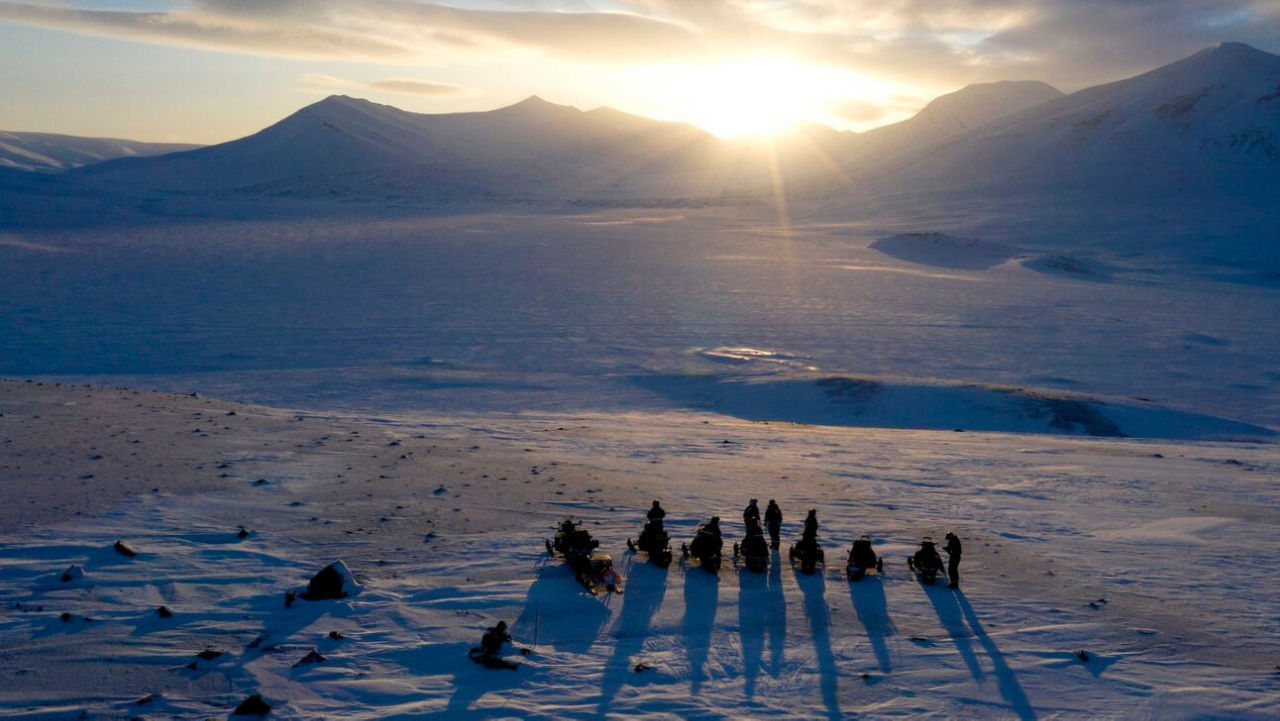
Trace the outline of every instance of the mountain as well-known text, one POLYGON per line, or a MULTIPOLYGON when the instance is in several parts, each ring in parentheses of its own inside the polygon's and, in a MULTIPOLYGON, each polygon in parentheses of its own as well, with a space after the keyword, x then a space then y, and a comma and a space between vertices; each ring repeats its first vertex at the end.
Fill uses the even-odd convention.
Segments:
POLYGON ((1005 81, 969 85, 955 92, 938 97, 909 119, 865 132, 857 138, 857 158, 860 163, 882 163, 903 153, 923 148, 954 137, 985 124, 1063 97, 1063 93, 1049 85, 1036 81, 1005 81))
POLYGON ((254 135, 231 142, 158 158, 118 160, 78 171, 84 180, 150 189, 187 192, 240 191, 280 195, 323 196, 407 196, 446 199, 481 197, 571 198, 587 193, 656 192, 664 187, 690 193, 710 176, 724 176, 717 168, 721 145, 712 135, 688 125, 653 120, 605 108, 588 111, 548 102, 535 96, 514 105, 491 111, 435 115, 417 114, 347 96, 333 96, 304 108, 254 135))
POLYGON ((880 185, 918 190, 967 188, 986 192, 1031 189, 1077 189, 1104 195, 1119 192, 1176 191, 1255 192, 1259 189, 1280 187, 1280 57, 1242 44, 1226 43, 1133 78, 1090 88, 1044 103, 904 154, 872 169, 880 185))
POLYGON ((46 133, 0 131, 0 168, 39 172, 56 172, 116 158, 150 156, 193 149, 200 146, 190 144, 164 143, 153 143, 111 138, 92 138, 46 133))

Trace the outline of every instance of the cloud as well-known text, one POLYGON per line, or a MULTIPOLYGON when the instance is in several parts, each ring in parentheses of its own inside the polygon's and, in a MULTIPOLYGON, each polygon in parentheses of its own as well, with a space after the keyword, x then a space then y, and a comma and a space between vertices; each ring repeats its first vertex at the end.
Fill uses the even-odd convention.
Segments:
POLYGON ((304 74, 298 78, 303 85, 326 90, 340 89, 349 90, 363 90, 429 97, 459 97, 477 94, 477 90, 454 84, 433 82, 412 78, 390 78, 365 82, 322 74, 304 74))
POLYGON ((0 1, 0 20, 82 33, 232 52, 332 60, 448 65, 510 62, 536 56, 594 64, 711 63, 746 57, 778 57, 938 88, 1001 79, 1040 79, 1069 90, 1143 71, 1224 40, 1241 40, 1271 51, 1280 50, 1280 2, 1273 0, 805 0, 782 2, 741 0, 491 0, 490 6, 514 9, 480 9, 413 0, 192 0, 169 12, 135 12, 0 1))
POLYGON ((379 90, 402 94, 435 97, 458 96, 468 95, 472 93, 471 89, 456 85, 444 83, 437 83, 405 78, 390 78, 390 79, 375 81, 368 83, 368 87, 379 90))

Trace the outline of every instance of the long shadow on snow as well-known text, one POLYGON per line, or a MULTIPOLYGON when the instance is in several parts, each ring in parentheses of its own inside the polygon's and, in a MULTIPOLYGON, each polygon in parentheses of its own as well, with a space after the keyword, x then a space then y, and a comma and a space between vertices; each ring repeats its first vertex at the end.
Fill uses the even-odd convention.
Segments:
POLYGON ((705 678, 705 666, 708 656, 718 603, 719 574, 709 574, 699 567, 686 567, 683 592, 685 607, 685 612, 682 624, 682 633, 690 669, 691 690, 696 694, 705 678))
POLYGON ((775 678, 780 674, 785 655, 787 620, 786 602, 782 582, 782 564, 778 550, 774 549, 771 556, 767 579, 767 600, 766 605, 768 614, 766 627, 770 657, 769 674, 775 678))
POLYGON ((652 618, 662 603, 666 590, 668 574, 667 569, 657 567, 651 563, 631 563, 627 570, 628 582, 615 631, 616 640, 613 655, 607 663, 603 677, 599 714, 604 715, 608 710, 613 698, 629 676, 633 674, 632 657, 642 651, 652 618))
POLYGON ((830 633, 830 619, 825 594, 825 580, 820 570, 812 575, 804 574, 797 568, 795 572, 795 579, 803 594, 805 614, 809 622, 818 666, 820 685, 824 703, 831 719, 843 718, 839 706, 838 696, 837 671, 831 646, 830 633))
POLYGON ((1035 711, 1003 654, 985 630, 963 592, 957 590, 952 594, 955 601, 992 663, 1001 694, 1010 704, 1022 720, 1027 721, 1036 719, 1035 711))
POLYGON ((886 638, 896 634, 896 628, 888 613, 882 575, 877 575, 867 576, 861 580, 849 582, 850 597, 859 622, 864 626, 879 668, 883 673, 888 673, 893 669, 886 638))
POLYGON ((513 633, 518 632, 521 638, 552 646, 558 651, 580 654, 584 653, 592 646, 609 614, 603 599, 592 596, 577 582, 571 570, 563 563, 549 563, 539 570, 537 580, 530 586, 523 611, 512 625, 513 633))
POLYGON ((970 640, 970 634, 966 628, 955 595, 947 588, 921 584, 941 623, 953 640, 956 648, 975 680, 980 683, 985 680, 985 673, 981 667, 970 640))
MULTIPOLYGON (((485 695, 491 693, 501 694, 523 684, 529 678, 530 670, 522 668, 514 671, 503 669, 489 669, 470 661, 467 654, 473 644, 462 642, 448 643, 431 643, 384 653, 383 658, 399 665, 412 678, 452 675, 454 691, 444 709, 426 712, 399 712, 396 718, 432 719, 491 718, 496 714, 492 709, 472 709, 473 705, 485 695)), ((416 692, 407 690, 397 694, 393 693, 382 699, 389 704, 400 701, 416 692)))
POLYGON ((743 658, 744 692, 748 699, 754 699, 756 677, 759 675, 762 663, 765 630, 769 622, 769 608, 766 596, 768 578, 765 574, 754 572, 743 567, 738 570, 739 589, 738 612, 739 630, 741 637, 743 658))

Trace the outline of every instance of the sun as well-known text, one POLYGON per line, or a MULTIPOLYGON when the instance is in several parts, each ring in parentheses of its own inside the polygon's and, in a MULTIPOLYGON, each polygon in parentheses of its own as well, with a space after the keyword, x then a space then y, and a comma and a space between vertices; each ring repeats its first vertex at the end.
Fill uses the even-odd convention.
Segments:
POLYGON ((880 94, 881 89, 872 86, 866 78, 845 71, 812 66, 785 59, 755 57, 726 63, 676 66, 652 66, 642 70, 638 85, 647 86, 658 104, 655 115, 696 125, 720 137, 766 136, 774 134, 802 121, 828 121, 832 105, 852 95, 880 94))

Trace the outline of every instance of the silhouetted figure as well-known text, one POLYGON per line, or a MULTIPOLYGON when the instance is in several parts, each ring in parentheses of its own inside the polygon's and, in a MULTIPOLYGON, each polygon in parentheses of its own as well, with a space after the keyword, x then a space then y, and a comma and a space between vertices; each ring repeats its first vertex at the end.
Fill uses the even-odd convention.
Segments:
POLYGON ((647 513, 646 516, 649 521, 659 520, 660 521, 665 518, 666 512, 660 505, 659 500, 654 500, 650 509, 647 513))
POLYGON ((959 576, 958 569, 960 563, 962 551, 961 542, 955 534, 950 532, 945 535, 946 543, 944 549, 948 554, 948 561, 947 568, 949 580, 948 588, 954 589, 958 589, 959 576))
POLYGON ((816 509, 810 509, 806 517, 802 534, 802 540, 807 540, 816 541, 816 537, 818 529, 818 522, 816 518, 816 509))
POLYGON ((501 651, 504 644, 512 641, 512 637, 507 630, 507 625, 505 621, 499 621, 497 625, 486 630, 480 642, 481 653, 487 657, 496 657, 501 655, 501 651))
POLYGON ((764 521, 770 537, 770 544, 771 548, 776 549, 780 547, 780 530, 783 518, 781 511, 775 500, 771 499, 768 504, 764 514, 764 521))
POLYGON ((758 523, 760 520, 760 512, 757 503, 757 499, 751 498, 747 506, 743 512, 743 517, 744 525, 749 525, 749 522, 753 520, 758 523))
POLYGON ((870 568, 874 568, 878 571, 882 571, 882 566, 873 549, 870 537, 864 534, 852 543, 848 557, 846 571, 850 578, 854 580, 860 580, 870 568))
POLYGON ((712 517, 707 523, 700 526, 689 548, 689 553, 699 559, 707 570, 717 569, 719 565, 719 559, 723 545, 721 533, 719 526, 719 517, 712 517))
POLYGON ((767 567, 769 552, 768 545, 766 541, 758 519, 752 518, 746 521, 746 533, 741 544, 736 548, 746 560, 747 565, 750 570, 761 572, 767 567))

